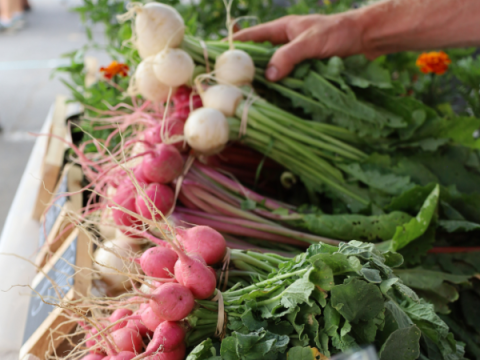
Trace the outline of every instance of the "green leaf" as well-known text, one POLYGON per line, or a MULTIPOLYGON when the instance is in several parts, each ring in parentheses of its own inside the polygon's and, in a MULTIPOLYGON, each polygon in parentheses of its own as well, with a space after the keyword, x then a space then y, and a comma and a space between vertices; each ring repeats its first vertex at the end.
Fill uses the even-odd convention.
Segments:
POLYGON ((215 350, 212 343, 211 339, 207 339, 195 347, 189 354, 186 359, 187 360, 207 360, 211 358, 211 357, 215 355, 215 350))
POLYGON ((421 336, 421 332, 417 326, 413 325, 412 326, 396 330, 392 333, 390 335, 379 351, 380 360, 416 360, 420 354, 420 348, 419 341, 421 336))
POLYGON ((415 218, 411 219, 409 223, 397 228, 396 232, 392 240, 391 250, 396 251, 403 248, 415 239, 421 236, 426 231, 429 226, 437 207, 440 190, 439 186, 437 185, 427 198, 424 203, 421 209, 415 218))
POLYGON ((293 347, 288 351, 287 356, 287 360, 328 360, 328 358, 322 354, 320 354, 318 350, 316 348, 296 346, 297 347, 293 347))
POLYGON ((360 321, 368 322, 377 316, 384 308, 384 302, 382 294, 376 285, 357 279, 353 279, 349 284, 335 286, 331 291, 331 305, 346 319, 352 323, 356 323, 360 321))
POLYGON ((405 224, 410 221, 411 216, 402 212, 395 211, 388 214, 375 216, 353 215, 346 214, 338 215, 322 215, 308 214, 303 217, 303 224, 299 224, 311 232, 323 236, 343 240, 349 240, 356 239, 364 241, 374 241, 392 239, 398 226, 405 224))
POLYGON ((476 230, 480 230, 480 224, 475 223, 467 221, 457 220, 439 220, 438 225, 441 228, 446 231, 450 233, 459 232, 467 232, 476 230))

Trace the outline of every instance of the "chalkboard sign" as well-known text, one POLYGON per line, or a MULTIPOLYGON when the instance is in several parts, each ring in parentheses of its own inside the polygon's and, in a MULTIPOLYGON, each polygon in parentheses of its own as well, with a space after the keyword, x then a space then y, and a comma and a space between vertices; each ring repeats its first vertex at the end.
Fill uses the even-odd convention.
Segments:
MULTIPOLYGON (((62 255, 62 256, 48 273, 48 278, 44 277, 34 289, 37 292, 43 296, 46 301, 51 302, 58 302, 58 296, 65 297, 74 285, 74 278, 75 270, 71 264, 76 264, 76 253, 78 237, 77 235, 62 255)), ((23 344, 28 340, 35 331, 41 326, 43 322, 55 308, 55 306, 44 303, 40 297, 35 296, 30 301, 28 318, 24 335, 23 344)))
POLYGON ((45 304, 37 293, 41 295, 44 300, 50 303, 58 303, 63 299, 72 300, 87 293, 91 280, 91 274, 90 270, 92 266, 91 256, 92 246, 90 239, 84 231, 76 229, 67 239, 31 283, 33 289, 28 311, 28 315, 25 326, 23 342, 20 354, 20 360, 29 355, 34 355, 43 360, 47 353, 51 353, 62 341, 59 337, 59 333, 68 334, 76 324, 70 323, 63 324, 67 319, 65 310, 53 305, 45 304), (56 332, 52 337, 50 331, 56 328, 56 332))
POLYGON ((42 267, 49 258, 56 252, 75 227, 71 223, 71 219, 66 215, 69 213, 79 213, 82 206, 82 194, 78 192, 81 188, 82 172, 78 166, 67 164, 64 168, 62 172, 61 180, 58 184, 52 199, 54 202, 48 209, 42 219, 42 225, 39 232, 39 243, 40 249, 35 262, 37 266, 42 267), (66 193, 75 193, 71 195, 66 195, 66 193))
POLYGON ((45 243, 55 224, 61 213, 63 207, 67 201, 67 196, 59 196, 69 191, 68 190, 68 174, 65 174, 62 179, 58 188, 54 196, 58 199, 53 204, 46 213, 44 219, 43 226, 40 230, 39 242, 39 246, 43 246, 45 243))

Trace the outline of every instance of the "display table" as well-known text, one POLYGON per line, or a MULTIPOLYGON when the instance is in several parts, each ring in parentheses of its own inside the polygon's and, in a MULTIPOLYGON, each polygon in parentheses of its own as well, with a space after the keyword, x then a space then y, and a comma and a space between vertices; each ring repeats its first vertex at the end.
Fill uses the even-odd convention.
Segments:
MULTIPOLYGON (((36 140, 31 154, 7 217, 0 239, 0 292, 0 360, 18 360, 23 336, 31 292, 28 287, 36 273, 36 268, 25 259, 33 261, 38 245, 40 223, 32 218, 32 214, 40 185, 42 160, 44 156, 48 140, 47 136, 40 136, 36 140)), ((47 133, 52 120, 53 105, 42 128, 41 133, 47 133)))

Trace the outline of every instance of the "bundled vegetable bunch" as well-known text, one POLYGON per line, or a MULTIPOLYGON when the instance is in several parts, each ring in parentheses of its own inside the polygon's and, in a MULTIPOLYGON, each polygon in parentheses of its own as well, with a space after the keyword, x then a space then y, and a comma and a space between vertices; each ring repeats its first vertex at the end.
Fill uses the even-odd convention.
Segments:
MULTIPOLYGON (((435 313, 433 306, 421 299, 396 276, 392 269, 402 263, 402 256, 389 252, 380 253, 373 245, 352 241, 335 247, 324 244, 312 245, 306 252, 289 261, 285 259, 264 279, 262 271, 257 271, 253 265, 248 268, 252 278, 248 283, 238 283, 222 294, 225 314, 220 313, 223 319, 222 342, 218 345, 215 340, 205 340, 190 353, 188 359, 245 359, 256 358, 279 359, 290 358, 317 359, 373 342, 379 350, 380 359, 398 360, 419 359, 463 359, 463 345, 455 342, 446 325, 435 313)), ((187 337, 187 341, 192 344, 199 342, 203 337, 211 337, 217 325, 217 303, 200 300, 201 307, 188 318, 194 329, 187 337)), ((270 261, 263 259, 264 264, 273 264, 279 259, 276 255, 270 261)))
POLYGON ((182 360, 185 356, 185 345, 184 340, 187 324, 181 321, 195 308, 195 300, 210 299, 216 290, 217 283, 215 271, 209 266, 222 262, 226 252, 226 243, 222 235, 209 227, 199 226, 186 230, 176 229, 176 241, 164 241, 150 237, 158 245, 147 250, 139 257, 132 260, 140 265, 143 275, 132 273, 126 274, 129 278, 141 281, 145 285, 126 300, 112 303, 112 307, 125 306, 116 310, 107 318, 94 322, 94 327, 83 326, 87 331, 85 346, 92 355, 88 355, 84 359, 106 358, 112 360, 139 358, 182 360), (148 343, 144 351, 142 351, 144 338, 148 343), (136 305, 136 310, 132 311, 129 307, 136 305))
POLYGON ((273 359, 298 358, 317 359, 359 347, 364 344, 374 343, 379 351, 380 359, 398 360, 419 359, 463 359, 463 346, 455 341, 446 324, 435 314, 433 306, 420 298, 396 276, 392 268, 401 265, 403 260, 400 254, 378 251, 374 245, 354 241, 340 244, 339 248, 324 244, 313 245, 305 252, 291 259, 272 253, 262 254, 250 251, 231 250, 225 260, 218 284, 229 289, 222 292, 215 288, 217 280, 204 260, 210 255, 220 258, 225 251, 224 245, 215 247, 210 238, 222 238, 206 226, 178 232, 178 244, 196 240, 206 240, 201 244, 195 245, 193 250, 203 250, 202 255, 180 251, 175 242, 147 250, 138 261, 152 283, 133 292, 125 294, 115 302, 94 299, 84 308, 100 307, 116 310, 107 317, 88 320, 96 326, 82 325, 89 333, 83 343, 85 350, 76 349, 71 356, 90 351, 82 360, 183 359, 200 360, 268 358, 273 359), (209 243, 211 251, 204 251, 209 243))

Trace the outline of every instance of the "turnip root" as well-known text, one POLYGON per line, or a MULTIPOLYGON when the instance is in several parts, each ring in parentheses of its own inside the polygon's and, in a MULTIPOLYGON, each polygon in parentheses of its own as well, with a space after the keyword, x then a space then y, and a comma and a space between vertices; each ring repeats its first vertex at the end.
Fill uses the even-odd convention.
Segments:
POLYGON ((152 182, 164 184, 169 183, 180 175, 183 169, 183 158, 177 149, 173 145, 159 144, 153 153, 145 156, 142 162, 142 170, 145 178, 152 182))
POLYGON ((136 252, 140 250, 138 246, 131 243, 123 239, 116 239, 105 242, 103 247, 96 250, 94 254, 95 263, 94 265, 95 269, 99 270, 103 281, 113 290, 120 290, 122 287, 129 288, 130 284, 128 276, 119 273, 115 273, 115 270, 126 273, 131 272, 136 270, 136 268, 128 268, 124 261, 118 256, 127 257, 131 255, 131 252, 136 252))
POLYGON ((137 15, 135 21, 135 30, 137 38, 135 44, 141 57, 145 59, 150 56, 154 55, 168 47, 174 48, 179 46, 183 40, 185 25, 182 17, 173 7, 160 3, 152 2, 136 10, 137 15))
POLYGON ((110 240, 114 238, 116 233, 115 222, 112 213, 112 209, 108 208, 102 212, 100 222, 97 226, 100 234, 103 238, 105 240, 110 240))
POLYGON ((142 348, 142 338, 138 330, 129 327, 125 327, 115 331, 111 333, 111 337, 117 348, 121 351, 126 351, 136 353, 140 352, 142 348))
POLYGON ((223 113, 227 117, 234 116, 236 110, 239 104, 243 97, 242 91, 238 88, 234 86, 228 85, 215 85, 208 88, 202 95, 202 101, 205 107, 210 108, 216 109, 223 113))
POLYGON ((145 188, 145 194, 137 196, 135 208, 137 213, 148 219, 152 220, 152 211, 156 219, 161 219, 161 215, 157 212, 159 212, 163 214, 167 214, 172 208, 174 204, 175 200, 175 195, 170 187, 166 185, 156 183, 152 183, 145 188), (146 196, 153 202, 154 207, 150 202, 143 197, 146 196))
POLYGON ((208 156, 221 151, 229 140, 229 125, 223 113, 215 109, 204 107, 191 112, 185 124, 184 133, 186 140, 190 147, 200 154, 208 156))
POLYGON ((186 317, 193 309, 195 305, 194 297, 189 289, 182 285, 177 283, 167 283, 162 285, 152 292, 151 299, 149 303, 152 310, 156 313, 158 317, 170 321, 179 321, 186 317))
POLYGON ((171 87, 177 87, 188 83, 192 78, 195 66, 192 58, 188 53, 181 49, 172 49, 168 48, 160 52, 155 56, 153 68, 155 74, 158 80, 164 84, 171 87))
POLYGON ((185 330, 181 324, 176 322, 166 321, 160 324, 155 330, 151 341, 145 350, 145 354, 152 354, 157 351, 162 352, 162 351, 167 353, 173 351, 181 345, 182 345, 185 338, 185 330))
POLYGON ((224 52, 219 56, 217 57, 215 65, 215 73, 217 81, 221 84, 225 84, 229 85, 238 86, 249 84, 253 81, 255 74, 255 66, 253 61, 249 54, 242 50, 233 49, 224 52))
POLYGON ((219 232, 208 226, 195 226, 195 227, 185 230, 177 228, 177 236, 180 240, 187 253, 199 253, 205 261, 207 265, 213 265, 221 262, 226 252, 227 245, 225 239, 219 232))
POLYGON ((168 86, 162 83, 156 78, 153 68, 154 56, 147 58, 140 63, 137 68, 134 75, 134 86, 129 89, 129 90, 132 95, 141 94, 144 98, 153 102, 158 102, 162 103, 166 101, 168 97, 171 88, 168 86))
POLYGON ((161 278, 169 278, 174 271, 175 264, 178 259, 178 255, 172 250, 166 247, 152 247, 144 252, 139 260, 140 265, 142 269, 147 276, 161 278))

